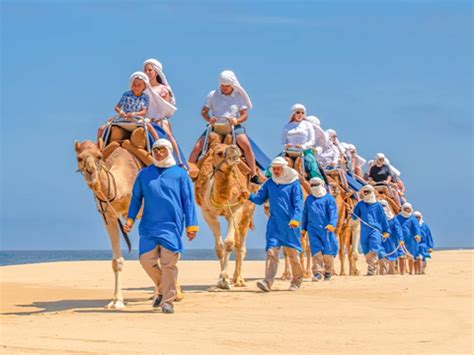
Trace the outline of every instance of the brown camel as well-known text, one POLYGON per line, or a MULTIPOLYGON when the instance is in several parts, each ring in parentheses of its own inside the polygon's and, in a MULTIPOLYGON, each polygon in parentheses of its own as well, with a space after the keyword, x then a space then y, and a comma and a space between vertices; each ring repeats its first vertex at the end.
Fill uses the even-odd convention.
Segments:
POLYGON ((246 253, 246 240, 248 229, 252 226, 255 207, 250 201, 242 199, 242 193, 250 191, 249 177, 243 173, 244 169, 238 167, 242 164, 240 149, 235 145, 220 143, 220 137, 212 132, 209 138, 209 150, 200 165, 200 170, 195 183, 196 202, 201 207, 202 215, 212 231, 215 241, 216 254, 220 262, 220 275, 216 287, 222 289, 231 289, 227 270, 231 252, 235 252, 235 270, 232 281, 234 286, 239 287, 245 286, 245 281, 242 272, 242 266, 246 253), (224 241, 222 237, 218 216, 223 216, 227 223, 227 232, 224 241))
POLYGON ((91 141, 75 142, 75 149, 77 156, 78 170, 82 173, 87 184, 94 194, 96 199, 97 204, 103 216, 105 225, 111 242, 113 256, 112 257, 112 266, 115 276, 115 282, 113 299, 106 307, 119 309, 124 307, 123 297, 121 285, 121 273, 124 263, 120 245, 119 225, 117 220, 121 217, 126 217, 131 197, 133 184, 136 176, 143 166, 140 160, 123 147, 117 147, 104 161, 102 151, 102 142, 100 139, 98 145, 91 141))
POLYGON ((330 189, 332 194, 336 200, 336 204, 338 209, 338 221, 335 232, 338 238, 339 247, 340 271, 339 275, 343 276, 346 275, 346 268, 345 259, 347 255, 349 266, 349 275, 354 276, 359 275, 360 271, 357 266, 358 254, 358 248, 360 237, 360 222, 352 220, 351 214, 356 202, 352 198, 353 192, 349 190, 342 170, 338 169, 326 172, 330 185, 330 189))

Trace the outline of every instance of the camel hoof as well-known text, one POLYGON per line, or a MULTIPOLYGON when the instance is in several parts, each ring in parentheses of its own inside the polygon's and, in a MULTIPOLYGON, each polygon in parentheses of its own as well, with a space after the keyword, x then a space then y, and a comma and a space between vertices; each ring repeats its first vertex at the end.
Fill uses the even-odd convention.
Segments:
POLYGON ((121 300, 113 300, 110 302, 104 307, 107 309, 121 309, 125 308, 125 305, 123 301, 121 300))
POLYGON ((218 288, 224 290, 230 290, 231 287, 230 286, 229 282, 226 280, 219 280, 219 281, 216 286, 218 288))
POLYGON ((246 282, 245 284, 244 280, 240 279, 236 280, 235 280, 233 284, 234 287, 246 287, 246 282))

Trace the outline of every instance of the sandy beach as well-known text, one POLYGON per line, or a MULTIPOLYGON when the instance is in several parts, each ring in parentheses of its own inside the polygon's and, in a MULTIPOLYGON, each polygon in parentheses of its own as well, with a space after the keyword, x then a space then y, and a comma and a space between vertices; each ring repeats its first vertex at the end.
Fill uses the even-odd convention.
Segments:
MULTIPOLYGON (((109 261, 89 262, 67 262, 6 266, 0 268, 1 288, 1 350, 2 354, 19 353, 231 353, 241 352, 306 353, 338 352, 353 353, 473 353, 473 251, 436 251, 425 276, 334 277, 330 282, 304 283, 300 291, 288 292, 288 281, 277 281, 274 293, 264 294, 258 291, 255 282, 263 276, 264 261, 250 261, 243 264, 248 287, 222 292, 208 292, 208 288, 215 283, 218 273, 218 261, 180 261, 180 281, 186 293, 185 299, 176 305, 176 314, 168 315, 152 311, 149 298, 152 294, 152 288, 146 275, 136 260, 126 262, 123 274, 123 285, 127 306, 124 310, 104 310, 112 294, 113 276, 109 261)), ((359 260, 359 266, 364 270, 365 264, 359 260)))

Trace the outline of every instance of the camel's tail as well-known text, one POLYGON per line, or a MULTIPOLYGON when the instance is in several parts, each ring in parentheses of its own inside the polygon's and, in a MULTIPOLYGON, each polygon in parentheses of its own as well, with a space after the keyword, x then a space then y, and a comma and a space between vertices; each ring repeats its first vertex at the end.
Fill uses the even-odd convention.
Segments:
POLYGON ((118 223, 120 228, 120 230, 125 241, 127 245, 129 253, 131 250, 131 243, 127 233, 123 231, 123 224, 120 219, 121 218, 117 218, 118 223))

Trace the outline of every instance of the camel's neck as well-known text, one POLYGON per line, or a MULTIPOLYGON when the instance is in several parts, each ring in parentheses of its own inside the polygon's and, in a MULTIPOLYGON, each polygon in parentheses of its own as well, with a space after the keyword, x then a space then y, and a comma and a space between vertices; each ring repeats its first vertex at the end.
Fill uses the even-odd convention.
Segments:
POLYGON ((103 199, 112 200, 117 191, 116 192, 116 187, 114 183, 114 178, 111 172, 107 173, 107 168, 103 165, 97 168, 97 183, 93 185, 89 185, 91 189, 95 194, 98 198, 103 199))
POLYGON ((228 170, 224 172, 220 171, 217 171, 211 184, 211 196, 214 202, 218 203, 231 202, 235 188, 236 181, 233 177, 232 169, 228 169, 228 170))

